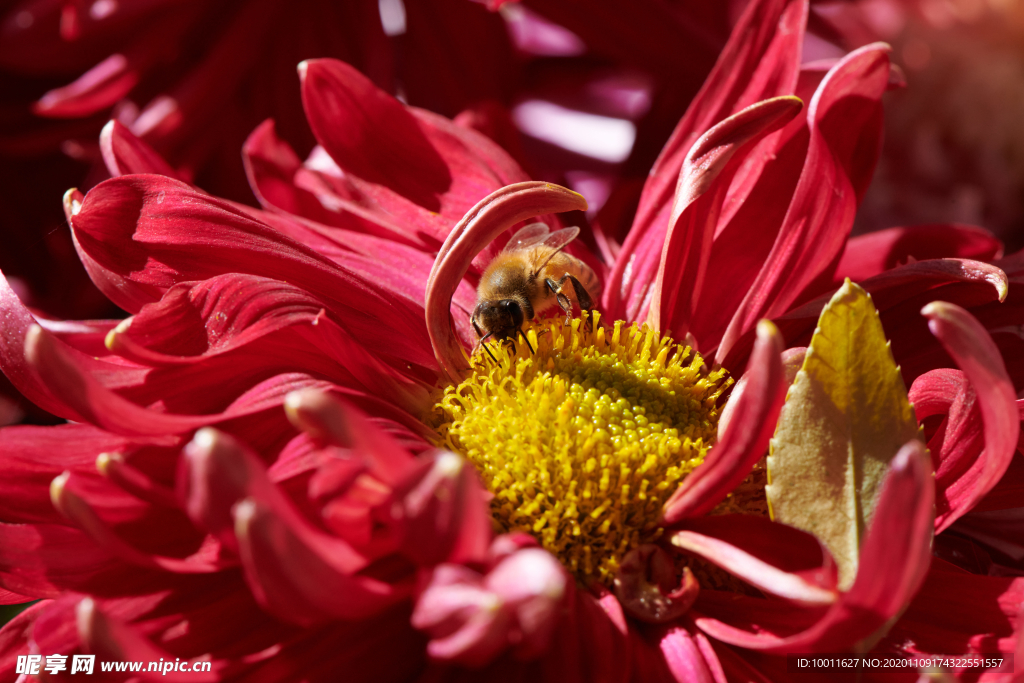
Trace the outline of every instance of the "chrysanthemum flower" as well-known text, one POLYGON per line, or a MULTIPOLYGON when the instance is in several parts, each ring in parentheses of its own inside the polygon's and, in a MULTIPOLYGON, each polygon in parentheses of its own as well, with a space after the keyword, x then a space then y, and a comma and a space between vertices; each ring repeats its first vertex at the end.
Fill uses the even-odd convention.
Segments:
POLYGON ((264 123, 244 147, 250 179, 265 209, 242 208, 168 176, 161 158, 117 123, 106 129, 101 147, 114 179, 64 200, 79 255, 100 290, 133 315, 127 321, 36 321, 5 285, 0 365, 23 393, 72 424, 4 429, 0 581, 7 603, 45 597, 0 631, 0 673, 11 678, 17 654, 97 652, 101 660, 210 661, 208 674, 177 673, 192 680, 551 678, 589 680, 754 680, 786 677, 783 652, 857 649, 943 653, 1013 651, 1022 589, 1019 580, 974 576, 931 556, 931 538, 1006 485, 1019 431, 1014 384, 986 327, 1014 325, 1006 271, 962 256, 976 233, 952 228, 951 257, 898 266, 870 257, 879 243, 845 239, 877 153, 882 95, 891 80, 885 46, 869 46, 824 69, 799 66, 805 2, 751 2, 716 68, 652 172, 633 230, 624 245, 599 235, 609 269, 574 243, 572 254, 594 264, 604 281, 600 318, 528 322, 517 348, 495 345, 471 358, 473 285, 512 227, 526 219, 585 207, 579 194, 530 181, 497 145, 438 116, 400 105, 344 63, 325 60, 301 65, 303 102, 320 147, 304 162, 264 123), (832 408, 850 428, 851 457, 871 475, 853 487, 857 525, 816 529, 792 496, 809 490, 828 509, 827 479, 782 486, 828 450, 810 427, 832 408), (846 283, 833 295, 837 267, 860 267, 864 291, 846 283), (760 463, 774 432, 767 490, 760 463), (921 420, 933 456, 935 479, 917 429, 921 420), (985 609, 966 620, 969 603, 985 609))

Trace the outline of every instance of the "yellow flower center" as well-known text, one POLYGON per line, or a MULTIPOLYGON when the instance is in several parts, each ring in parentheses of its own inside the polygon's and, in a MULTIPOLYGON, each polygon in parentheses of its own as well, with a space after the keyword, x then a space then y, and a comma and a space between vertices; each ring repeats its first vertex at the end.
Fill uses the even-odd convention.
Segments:
POLYGON ((647 328, 616 322, 610 330, 600 326, 600 315, 594 312, 592 329, 585 316, 564 327, 560 319, 527 323, 523 328, 535 353, 520 338, 514 345, 492 343, 487 346, 497 363, 482 349, 473 356, 471 375, 457 386, 449 386, 433 409, 441 445, 464 455, 476 466, 486 487, 494 494, 490 510, 501 532, 522 531, 532 535, 586 585, 595 580, 609 585, 623 556, 631 549, 659 538, 660 509, 683 478, 701 462, 716 436, 720 395, 732 382, 725 370, 708 370, 700 355, 647 328))

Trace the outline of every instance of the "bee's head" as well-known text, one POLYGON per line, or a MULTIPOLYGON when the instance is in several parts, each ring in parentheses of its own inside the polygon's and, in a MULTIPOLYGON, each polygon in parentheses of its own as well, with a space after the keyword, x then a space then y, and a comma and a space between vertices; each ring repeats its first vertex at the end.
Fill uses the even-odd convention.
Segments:
POLYGON ((493 338, 499 340, 511 337, 522 325, 525 319, 522 307, 517 301, 509 299, 495 301, 486 301, 478 304, 472 316, 472 320, 480 329, 483 334, 491 334, 493 338))

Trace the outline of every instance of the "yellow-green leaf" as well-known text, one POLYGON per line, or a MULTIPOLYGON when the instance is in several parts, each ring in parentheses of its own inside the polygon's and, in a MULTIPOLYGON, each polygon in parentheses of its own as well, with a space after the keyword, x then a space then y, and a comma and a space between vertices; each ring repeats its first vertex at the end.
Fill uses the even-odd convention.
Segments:
POLYGON ((831 552, 839 567, 839 589, 847 589, 856 577, 860 545, 871 520, 881 484, 891 459, 907 441, 920 437, 915 415, 869 294, 848 279, 823 310, 802 367, 788 393, 770 449, 766 491, 773 519, 813 533, 831 552))

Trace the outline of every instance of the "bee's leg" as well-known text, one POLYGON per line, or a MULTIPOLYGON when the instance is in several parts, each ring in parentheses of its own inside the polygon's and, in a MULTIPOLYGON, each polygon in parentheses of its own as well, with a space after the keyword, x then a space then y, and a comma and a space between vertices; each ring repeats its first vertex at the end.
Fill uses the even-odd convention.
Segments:
POLYGON ((525 332, 521 328, 516 332, 522 336, 525 342, 531 353, 531 354, 535 354, 535 351, 530 342, 525 332))
MULTIPOLYGON (((568 273, 564 276, 569 278, 581 309, 592 311, 594 306, 593 302, 587 290, 577 278, 568 273)), ((586 323, 588 331, 593 331, 592 317, 588 317, 586 323)))
POLYGON ((545 279, 546 286, 555 294, 557 303, 566 316, 564 324, 570 325, 572 317, 572 307, 571 302, 567 296, 561 291, 567 277, 572 277, 568 275, 560 279, 557 283, 549 277, 545 279))
POLYGON ((517 352, 517 348, 513 339, 509 338, 506 341, 511 345, 513 354, 514 356, 517 352))
MULTIPOLYGON (((493 333, 490 332, 485 335, 481 335, 477 345, 474 349, 474 353, 477 349, 482 347, 495 363, 499 362, 489 349, 486 343, 493 333)), ((479 335, 481 333, 474 320, 473 325, 479 335)))
POLYGON ((569 273, 566 273, 557 283, 550 278, 546 279, 546 284, 551 291, 556 294, 556 299, 566 316, 565 324, 568 325, 571 321, 571 303, 566 295, 562 292, 567 280, 571 283, 572 287, 581 310, 592 310, 593 306, 593 302, 585 287, 581 284, 577 278, 569 273))

